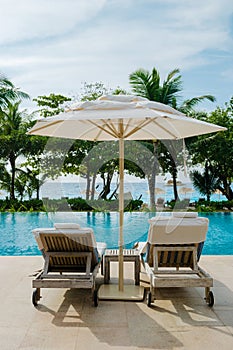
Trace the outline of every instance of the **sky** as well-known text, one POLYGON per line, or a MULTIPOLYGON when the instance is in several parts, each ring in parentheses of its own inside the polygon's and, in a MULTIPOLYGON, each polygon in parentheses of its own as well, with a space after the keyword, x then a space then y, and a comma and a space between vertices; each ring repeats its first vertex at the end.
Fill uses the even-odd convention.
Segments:
POLYGON ((183 91, 181 100, 210 93, 216 97, 216 103, 206 102, 200 105, 201 109, 212 110, 228 101, 233 96, 233 0, 82 0, 0 0, 1 9, 0 62, 0 72, 7 76, 13 83, 34 98, 40 95, 47 95, 51 93, 58 93, 68 96, 79 95, 84 82, 90 83, 101 82, 107 87, 113 89, 118 86, 130 92, 129 74, 140 68, 151 71, 154 66, 159 71, 163 81, 171 70, 179 67, 183 80, 183 91))

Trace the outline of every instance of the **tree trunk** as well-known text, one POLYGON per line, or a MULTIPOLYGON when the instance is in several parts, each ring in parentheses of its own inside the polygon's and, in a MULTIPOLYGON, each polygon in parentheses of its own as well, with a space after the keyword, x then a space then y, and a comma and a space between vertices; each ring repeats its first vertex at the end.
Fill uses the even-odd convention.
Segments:
POLYGON ((178 202, 179 198, 177 187, 177 173, 175 170, 173 173, 172 171, 173 186, 174 198, 176 202, 177 200, 178 202))
POLYGON ((119 187, 119 182, 116 186, 115 190, 113 192, 109 198, 109 200, 112 200, 114 196, 116 200, 116 194, 119 187))
POLYGON ((91 200, 94 200, 95 191, 96 177, 97 176, 96 172, 95 172, 92 177, 92 183, 91 196, 91 200))
POLYGON ((91 183, 90 172, 88 168, 87 170, 86 179, 87 179, 86 194, 86 200, 89 200, 90 195, 90 191, 91 183))
POLYGON ((16 159, 13 153, 10 155, 9 162, 10 160, 11 170, 11 174, 12 172, 11 178, 11 182, 10 195, 10 199, 14 200, 15 198, 15 178, 16 172, 15 159, 16 159))
POLYGON ((113 172, 108 172, 107 174, 107 178, 106 180, 103 173, 101 176, 103 180, 103 189, 99 196, 99 198, 106 200, 107 199, 107 195, 109 194, 111 190, 110 188, 113 175, 113 172))
POLYGON ((224 178, 223 180, 222 178, 223 186, 224 187, 220 187, 218 188, 222 191, 223 195, 225 195, 228 201, 229 199, 229 201, 233 200, 233 190, 231 188, 231 184, 229 183, 228 182, 226 178, 224 178))
POLYGON ((152 175, 152 174, 147 176, 149 189, 149 207, 151 211, 154 211, 156 207, 155 200, 155 176, 152 175))
POLYGON ((39 183, 36 188, 36 199, 39 200, 39 195, 40 187, 39 183))
POLYGON ((154 211, 156 207, 155 200, 155 185, 156 181, 157 165, 157 149, 158 141, 154 141, 153 144, 153 155, 152 162, 151 173, 147 175, 149 190, 149 197, 150 195, 149 203, 149 207, 151 211, 154 211))

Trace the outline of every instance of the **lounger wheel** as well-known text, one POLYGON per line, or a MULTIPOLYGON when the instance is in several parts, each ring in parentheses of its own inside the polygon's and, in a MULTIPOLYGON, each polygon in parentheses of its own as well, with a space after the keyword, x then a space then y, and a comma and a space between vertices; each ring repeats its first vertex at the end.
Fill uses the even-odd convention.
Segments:
POLYGON ((94 306, 97 307, 98 305, 98 291, 96 290, 94 290, 93 298, 94 302, 94 306))
POLYGON ((206 299, 206 302, 210 308, 211 307, 214 305, 214 296, 212 291, 209 291, 208 295, 206 299))
POLYGON ((147 306, 150 307, 151 306, 152 298, 152 294, 153 293, 149 292, 147 294, 147 306))
POLYGON ((40 291, 39 293, 38 289, 35 289, 32 294, 32 302, 35 307, 38 306, 38 302, 40 299, 40 291))

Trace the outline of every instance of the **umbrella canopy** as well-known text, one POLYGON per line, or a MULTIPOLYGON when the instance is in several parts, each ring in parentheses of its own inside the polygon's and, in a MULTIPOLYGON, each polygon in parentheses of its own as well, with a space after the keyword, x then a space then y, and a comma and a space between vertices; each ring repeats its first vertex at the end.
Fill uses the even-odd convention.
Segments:
POLYGON ((182 187, 181 189, 180 187, 179 193, 187 195, 185 194, 189 193, 193 193, 194 191, 194 189, 190 187, 182 187))
POLYGON ((122 138, 126 140, 171 139, 178 139, 224 130, 224 128, 189 117, 169 106, 156 102, 150 101, 144 98, 136 96, 120 95, 114 96, 104 96, 94 101, 83 102, 76 104, 66 111, 55 116, 40 120, 36 124, 29 133, 36 135, 51 136, 67 138, 100 141, 116 140, 122 138))
POLYGON ((119 140, 119 179, 120 181, 119 192, 119 291, 123 291, 123 247, 124 243, 123 236, 124 187, 124 140, 134 140, 179 139, 224 130, 225 128, 188 117, 169 106, 137 96, 123 95, 103 96, 94 101, 84 102, 76 104, 66 111, 55 116, 38 121, 28 134, 47 136, 98 141, 108 141, 119 140))
POLYGON ((155 194, 165 194, 166 193, 165 190, 161 189, 163 188, 155 187, 154 192, 155 190, 155 194))

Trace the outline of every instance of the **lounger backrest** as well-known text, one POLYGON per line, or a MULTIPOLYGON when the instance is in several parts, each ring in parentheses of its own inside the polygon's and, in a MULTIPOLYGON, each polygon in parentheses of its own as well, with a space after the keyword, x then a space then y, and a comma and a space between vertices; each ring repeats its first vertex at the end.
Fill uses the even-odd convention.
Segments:
POLYGON ((205 241, 209 222, 208 218, 200 217, 195 218, 181 217, 174 217, 170 216, 172 217, 157 218, 150 220, 150 224, 148 236, 148 242, 151 244, 186 244, 199 243, 205 241))
POLYGON ((150 226, 148 236, 147 254, 146 259, 151 267, 153 264, 154 247, 165 247, 165 249, 157 250, 159 267, 192 267, 193 261, 193 250, 187 250, 191 247, 196 247, 197 251, 197 260, 199 260, 208 228, 209 221, 207 218, 193 217, 174 217, 161 217, 150 220, 150 226), (175 246, 177 250, 173 250, 175 246))
POLYGON ((59 266, 63 267, 67 267, 67 270, 69 270, 76 269, 80 266, 80 270, 85 270, 86 261, 86 257, 80 257, 72 256, 72 253, 77 252, 89 252, 92 254, 91 265, 91 271, 95 267, 98 262, 98 254, 96 246, 96 242, 93 233, 92 229, 81 229, 77 230, 67 229, 60 230, 54 229, 49 232, 43 231, 43 230, 39 232, 39 237, 40 243, 43 248, 45 254, 55 252, 64 252, 66 256, 50 257, 50 269, 59 268, 59 266), (68 256, 67 253, 71 253, 71 256, 68 256))
POLYGON ((194 247, 196 248, 197 255, 196 260, 199 261, 201 254, 204 242, 202 242, 198 244, 169 245, 153 245, 147 242, 146 262, 152 267, 154 263, 154 247, 158 248, 157 249, 158 259, 158 267, 188 267, 193 268, 193 258, 194 250, 186 250, 187 248, 194 247), (174 251, 174 246, 176 248, 174 251))

